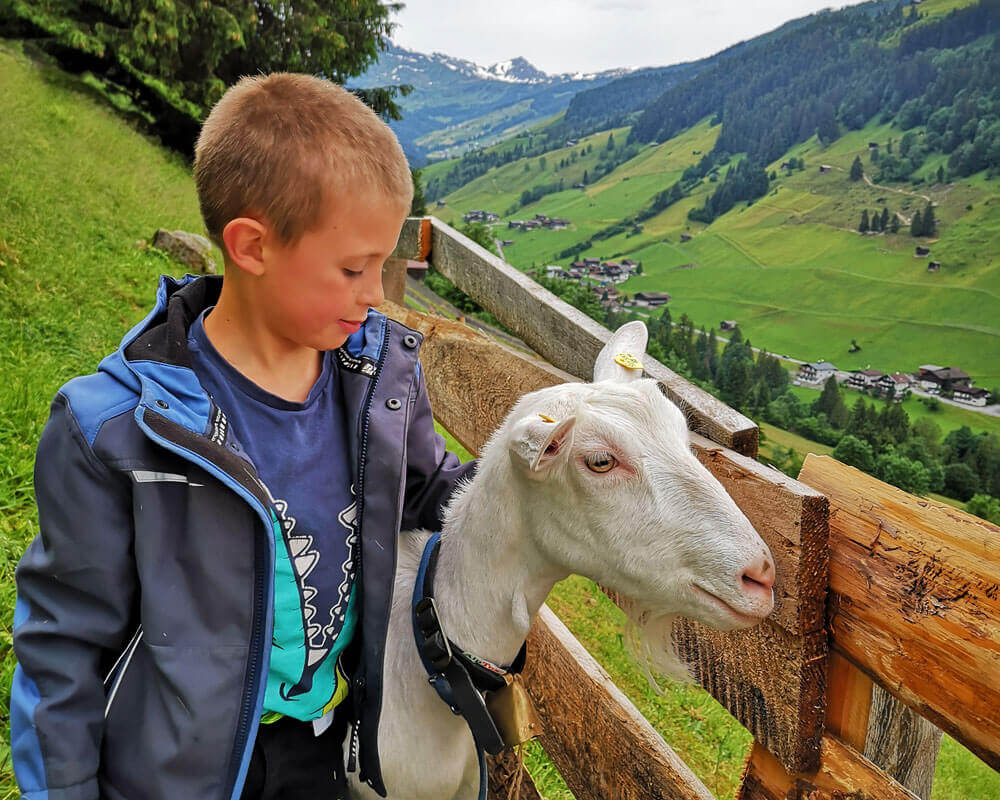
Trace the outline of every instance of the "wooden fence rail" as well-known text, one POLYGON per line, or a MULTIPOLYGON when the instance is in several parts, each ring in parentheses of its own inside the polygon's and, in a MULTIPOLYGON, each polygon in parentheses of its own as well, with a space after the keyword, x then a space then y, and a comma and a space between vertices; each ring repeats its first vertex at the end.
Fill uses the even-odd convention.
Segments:
MULTIPOLYGON (((797 482, 756 462, 757 431, 752 422, 649 358, 646 371, 688 415, 694 452, 736 501, 774 553, 777 570, 775 611, 759 627, 723 634, 688 621, 677 622, 673 636, 692 673, 755 737, 738 797, 748 800, 817 800, 850 797, 854 800, 901 800, 928 796, 913 788, 920 747, 933 752, 940 735, 929 725, 910 750, 888 747, 876 724, 879 686, 951 734, 996 769, 1000 763, 1000 529, 961 512, 904 493, 829 458, 808 457, 797 482)), ((461 324, 388 304, 387 313, 425 334, 421 355, 436 417, 461 443, 476 453, 522 393, 568 380, 589 379, 592 363, 609 332, 438 220, 407 220, 395 258, 425 258, 549 362, 533 358, 492 341, 461 324)), ((543 743, 579 800, 619 798, 703 798, 712 796, 546 609, 530 635, 529 687, 549 725, 543 743)), ((404 261, 388 264, 386 285, 390 298, 402 303, 404 261)), ((507 759, 493 773, 494 788, 516 771, 507 759)))

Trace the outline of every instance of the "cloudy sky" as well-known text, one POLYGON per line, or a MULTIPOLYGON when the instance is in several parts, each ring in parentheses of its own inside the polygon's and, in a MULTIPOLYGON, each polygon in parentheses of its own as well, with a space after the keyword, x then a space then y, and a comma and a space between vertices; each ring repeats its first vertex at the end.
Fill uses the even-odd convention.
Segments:
POLYGON ((440 52, 486 65, 521 55, 546 72, 598 71, 611 68, 667 65, 708 56, 730 45, 768 31, 789 20, 826 8, 857 4, 858 0, 685 0, 406 0, 406 7, 395 18, 398 24, 392 38, 398 45, 424 53, 440 52))

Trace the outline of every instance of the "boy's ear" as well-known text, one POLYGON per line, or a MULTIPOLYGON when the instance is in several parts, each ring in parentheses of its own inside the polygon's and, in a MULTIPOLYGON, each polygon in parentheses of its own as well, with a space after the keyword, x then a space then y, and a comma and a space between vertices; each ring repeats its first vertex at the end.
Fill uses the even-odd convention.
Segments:
POLYGON ((260 276, 265 270, 265 246, 268 229, 261 221, 248 217, 238 217, 227 223, 222 232, 222 236, 230 262, 249 274, 260 276))

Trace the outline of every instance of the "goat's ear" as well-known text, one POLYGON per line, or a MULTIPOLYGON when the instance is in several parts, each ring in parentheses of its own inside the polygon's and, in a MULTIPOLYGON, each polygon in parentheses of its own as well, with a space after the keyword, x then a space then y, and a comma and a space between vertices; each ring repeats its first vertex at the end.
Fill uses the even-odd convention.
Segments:
POLYGON ((601 350, 595 362, 593 382, 612 380, 619 382, 630 382, 643 377, 642 358, 645 352, 648 339, 648 332, 644 323, 636 320, 627 323, 619 328, 601 350))
POLYGON ((550 467, 563 459, 570 449, 575 421, 575 417, 571 416, 561 421, 556 422, 539 414, 521 419, 512 427, 508 441, 508 446, 513 460, 534 476, 539 477, 550 467))

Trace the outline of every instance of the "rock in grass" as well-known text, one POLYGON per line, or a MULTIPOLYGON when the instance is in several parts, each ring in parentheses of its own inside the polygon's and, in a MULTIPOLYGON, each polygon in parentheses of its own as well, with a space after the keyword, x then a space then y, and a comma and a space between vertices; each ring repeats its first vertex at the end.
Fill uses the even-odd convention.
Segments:
POLYGON ((153 239, 153 246, 169 255, 187 267, 190 271, 205 274, 215 274, 217 270, 215 262, 211 255, 212 246, 209 240, 203 236, 182 231, 168 231, 164 229, 158 229, 153 239))

